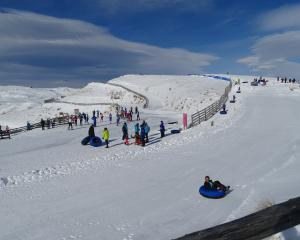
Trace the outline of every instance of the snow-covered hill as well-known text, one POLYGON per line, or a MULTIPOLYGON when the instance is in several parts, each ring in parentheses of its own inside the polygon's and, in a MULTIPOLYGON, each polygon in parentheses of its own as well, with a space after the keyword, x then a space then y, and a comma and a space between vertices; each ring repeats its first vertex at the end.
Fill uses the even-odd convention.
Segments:
MULTIPOLYGON (((297 85, 281 84, 271 79, 266 86, 251 87, 249 83, 241 84, 241 94, 236 94, 237 86, 231 92, 237 96, 237 102, 233 104, 227 103, 228 115, 218 114, 209 121, 176 135, 169 134, 173 126, 166 124, 167 136, 161 140, 159 136, 159 123, 162 118, 166 122, 173 119, 173 115, 168 113, 178 111, 170 105, 164 106, 165 96, 154 96, 156 91, 165 92, 167 85, 160 90, 154 80, 148 91, 144 90, 143 94, 154 100, 158 98, 153 110, 141 111, 142 118, 148 121, 151 127, 150 142, 145 148, 134 145, 126 146, 121 143, 121 126, 109 124, 107 120, 94 130, 99 136, 104 126, 108 127, 111 133, 110 149, 81 146, 80 141, 87 133, 87 125, 69 131, 64 127, 43 131, 38 129, 15 136, 10 140, 0 140, 0 216, 0 240, 20 239, 24 240, 41 239, 45 240, 68 239, 102 239, 123 240, 172 239, 194 231, 209 227, 238 218, 255 211, 270 202, 277 203, 300 195, 300 161, 299 113, 300 95, 297 85), (199 195, 198 190, 206 174, 229 185, 234 190, 223 199, 215 200, 206 199, 199 195), (296 90, 291 91, 292 85, 296 90)), ((299 236, 299 227, 281 233, 281 238, 292 239, 299 236)), ((189 97, 190 88, 184 90, 173 90, 189 97)), ((191 96, 195 96, 198 85, 196 80, 191 96)), ((129 134, 133 132, 131 123, 129 125, 129 134)), ((227 84, 213 80, 215 84, 227 84)), ((241 81, 249 78, 241 76, 241 81)), ((142 90, 140 86, 133 90, 142 90)))
POLYGON ((164 111, 173 111, 179 113, 186 112, 190 114, 202 109, 209 105, 218 99, 224 92, 225 87, 228 85, 228 82, 218 80, 208 77, 196 75, 183 76, 161 75, 127 75, 111 80, 108 82, 120 84, 140 93, 149 98, 150 106, 149 104, 150 109, 156 110, 158 109, 164 111))
MULTIPOLYGON (((26 121, 35 122, 39 122, 41 118, 49 118, 57 116, 61 112, 73 114, 75 108, 82 112, 90 112, 94 110, 98 110, 102 112, 112 112, 112 108, 108 104, 118 104, 125 107, 136 106, 142 108, 146 101, 133 93, 123 88, 101 83, 91 83, 81 89, 60 88, 56 89, 35 89, 23 87, 0 87, 1 96, 0 101, 1 108, 0 113, 0 125, 7 125, 12 128, 26 125, 26 121), (44 100, 53 98, 58 101, 44 104, 44 100)), ((148 75, 127 75, 112 80, 109 82, 119 84, 144 95, 150 99, 150 111, 157 111, 167 113, 172 115, 174 119, 180 120, 183 112, 192 113, 205 107, 215 101, 222 95, 225 88, 228 83, 225 81, 219 81, 212 78, 201 76, 170 76, 148 75)))

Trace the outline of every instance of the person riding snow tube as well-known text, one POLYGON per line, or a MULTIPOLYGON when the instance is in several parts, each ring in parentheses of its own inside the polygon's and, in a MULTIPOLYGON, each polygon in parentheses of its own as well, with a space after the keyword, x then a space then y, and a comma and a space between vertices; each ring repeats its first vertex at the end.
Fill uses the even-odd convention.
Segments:
POLYGON ((230 186, 225 186, 221 183, 218 181, 212 181, 209 176, 206 176, 205 179, 204 185, 199 188, 199 193, 203 196, 209 198, 221 198, 225 196, 229 190, 230 186))

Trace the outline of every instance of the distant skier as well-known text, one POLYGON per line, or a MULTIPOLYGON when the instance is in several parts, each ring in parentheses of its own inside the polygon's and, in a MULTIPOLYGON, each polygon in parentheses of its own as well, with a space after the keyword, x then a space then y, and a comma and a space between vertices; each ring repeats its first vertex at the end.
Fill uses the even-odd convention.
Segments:
POLYGON ((102 134, 102 138, 103 138, 106 144, 106 148, 109 148, 109 139, 110 135, 108 129, 106 128, 104 128, 104 130, 102 134))
POLYGON ((161 138, 165 137, 165 128, 164 123, 165 122, 161 121, 160 128, 161 138))
POLYGON ((92 123, 89 128, 88 133, 89 137, 91 138, 95 137, 94 127, 92 123))
POLYGON ((128 137, 129 139, 128 134, 128 128, 126 123, 125 121, 122 127, 122 134, 123 132, 122 140, 123 140, 125 145, 129 145, 129 142, 128 137))
POLYGON ((219 190, 224 191, 224 192, 229 190, 230 186, 226 186, 221 183, 218 181, 212 181, 209 176, 206 176, 205 179, 204 186, 207 191, 214 190, 219 190))

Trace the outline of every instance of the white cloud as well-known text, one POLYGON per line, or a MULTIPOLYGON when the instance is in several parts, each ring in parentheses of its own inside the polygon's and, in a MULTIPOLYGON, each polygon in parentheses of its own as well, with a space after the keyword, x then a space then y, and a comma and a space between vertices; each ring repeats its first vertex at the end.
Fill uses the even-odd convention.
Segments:
POLYGON ((267 30, 277 30, 291 28, 299 28, 300 26, 299 15, 300 17, 300 4, 295 4, 293 5, 286 5, 276 9, 272 10, 261 15, 258 19, 258 23, 261 27, 262 29, 267 30))
POLYGON ((275 34, 269 35, 259 39, 255 43, 252 48, 253 55, 243 58, 239 59, 238 62, 246 65, 250 67, 254 71, 258 71, 264 73, 276 75, 284 75, 296 77, 300 78, 300 64, 292 60, 299 58, 300 54, 300 31, 290 31, 283 33, 279 34, 275 34))
POLYGON ((87 81, 101 79, 122 74, 130 73, 155 74, 182 74, 200 72, 202 67, 210 65, 217 57, 210 54, 195 53, 182 49, 173 48, 167 49, 145 44, 127 41, 123 40, 112 35, 107 29, 88 23, 81 21, 66 19, 62 19, 26 12, 10 10, 0 13, 0 80, 2 84, 4 80, 17 81, 22 80, 26 81, 57 80, 83 80, 87 81))

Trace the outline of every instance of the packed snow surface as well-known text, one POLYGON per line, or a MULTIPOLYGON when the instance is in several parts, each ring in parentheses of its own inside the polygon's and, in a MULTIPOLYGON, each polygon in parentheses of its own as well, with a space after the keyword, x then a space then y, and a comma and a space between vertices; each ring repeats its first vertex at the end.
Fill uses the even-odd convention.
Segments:
MULTIPOLYGON (((164 106, 165 97, 161 96, 152 106, 153 110, 141 111, 141 117, 151 125, 150 143, 144 148, 135 145, 125 146, 121 139, 121 126, 108 123, 107 119, 95 130, 99 136, 104 126, 108 127, 111 133, 110 149, 81 146, 80 140, 87 135, 88 125, 77 127, 70 131, 63 127, 42 131, 38 129, 14 136, 9 140, 0 140, 0 239, 4 240, 19 239, 25 240, 34 239, 52 240, 57 239, 110 239, 114 240, 153 239, 172 239, 194 231, 209 227, 238 218, 258 210, 267 202, 278 203, 300 195, 300 136, 299 113, 300 95, 299 90, 291 90, 289 84, 281 84, 271 79, 266 86, 251 87, 249 83, 241 84, 241 94, 236 94, 237 86, 233 88, 230 99, 234 93, 238 99, 235 104, 227 103, 228 115, 218 114, 209 121, 176 135, 169 134, 174 125, 167 124, 175 116, 167 114, 173 106, 164 106), (206 199, 199 195, 198 190, 206 174, 230 186, 233 191, 223 199, 217 200, 206 199), (160 120, 165 120, 168 135, 160 140, 158 128, 160 120)), ((278 235, 280 238, 297 239, 299 231, 296 227, 278 235)), ((143 94, 152 99, 157 97, 144 90, 143 94)), ((131 135, 133 123, 128 127, 131 135)), ((223 89, 228 83, 222 81, 223 89)), ((142 90, 138 85, 134 91, 142 90)), ((177 91, 174 86, 171 91, 177 91)), ((196 81, 194 88, 198 87, 196 81)))

